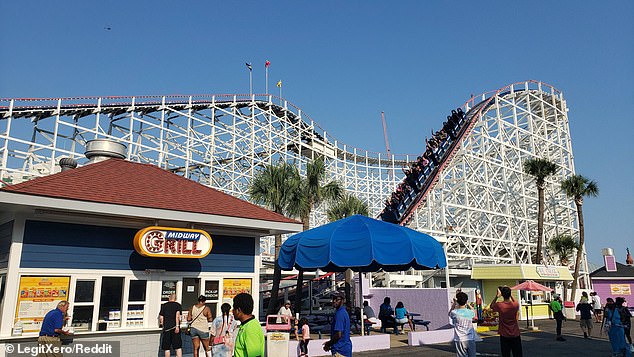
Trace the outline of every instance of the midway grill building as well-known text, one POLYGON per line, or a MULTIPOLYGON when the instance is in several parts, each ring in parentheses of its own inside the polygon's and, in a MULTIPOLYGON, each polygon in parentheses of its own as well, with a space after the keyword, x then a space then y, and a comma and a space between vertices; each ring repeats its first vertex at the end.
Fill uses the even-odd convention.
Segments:
POLYGON ((101 161, 0 189, 0 292, 1 298, 0 343, 35 342, 43 316, 61 300, 70 300, 69 324, 75 332, 74 341, 121 341, 121 355, 156 356, 160 351, 158 317, 160 306, 174 292, 185 313, 200 295, 205 295, 213 315, 219 314, 221 304, 242 291, 255 294, 255 316, 259 308, 258 303, 260 236, 301 231, 301 223, 151 165, 135 163, 115 158, 101 161))

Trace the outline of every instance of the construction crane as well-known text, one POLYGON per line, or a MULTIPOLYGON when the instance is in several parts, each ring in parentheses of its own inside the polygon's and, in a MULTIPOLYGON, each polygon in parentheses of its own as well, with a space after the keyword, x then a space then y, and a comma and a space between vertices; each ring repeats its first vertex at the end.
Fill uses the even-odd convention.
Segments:
MULTIPOLYGON (((384 113, 382 110, 381 115, 382 123, 384 136, 385 144, 386 145, 387 157, 388 161, 391 160, 391 152, 389 144, 388 136, 387 131, 387 126, 384 113)), ((390 178, 392 178, 394 174, 390 169, 389 174, 390 178)))

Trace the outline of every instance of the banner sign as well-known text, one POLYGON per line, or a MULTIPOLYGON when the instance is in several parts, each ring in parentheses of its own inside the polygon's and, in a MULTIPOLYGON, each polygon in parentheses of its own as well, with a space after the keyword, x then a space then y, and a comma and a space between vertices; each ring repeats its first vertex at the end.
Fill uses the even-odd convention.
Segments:
POLYGON ((234 278, 224 278, 223 281, 223 301, 227 302, 240 293, 246 293, 251 294, 251 287, 252 283, 251 279, 247 278, 238 279, 234 278))
POLYGON ((536 269, 537 274, 541 277, 555 278, 559 278, 560 274, 559 270, 555 267, 541 266, 537 266, 536 269))
POLYGON ((68 296, 70 277, 66 276, 61 277, 53 276, 22 276, 20 278, 18 299, 15 320, 15 325, 20 325, 23 332, 37 332, 41 329, 41 324, 46 313, 56 308, 60 301, 68 300, 68 296))
POLYGON ((610 288, 611 294, 615 296, 617 295, 621 296, 624 295, 631 295, 631 291, 630 284, 610 284, 610 288))
POLYGON ((212 248, 213 244, 212 240, 209 234, 202 230, 152 226, 139 230, 134 237, 134 245, 135 249, 140 255, 149 257, 172 258, 202 258, 208 255, 212 248))

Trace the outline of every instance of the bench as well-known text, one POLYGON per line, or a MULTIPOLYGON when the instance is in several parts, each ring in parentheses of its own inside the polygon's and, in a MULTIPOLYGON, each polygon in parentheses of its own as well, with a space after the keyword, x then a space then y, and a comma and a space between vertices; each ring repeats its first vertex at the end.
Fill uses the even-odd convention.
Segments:
POLYGON ((414 326, 419 325, 421 325, 425 327, 428 332, 429 330, 429 325, 431 322, 431 321, 419 319, 412 319, 414 326))
POLYGON ((319 339, 322 339, 322 333, 325 328, 328 332, 329 331, 330 325, 309 325, 310 331, 312 333, 317 333, 319 337, 319 339))

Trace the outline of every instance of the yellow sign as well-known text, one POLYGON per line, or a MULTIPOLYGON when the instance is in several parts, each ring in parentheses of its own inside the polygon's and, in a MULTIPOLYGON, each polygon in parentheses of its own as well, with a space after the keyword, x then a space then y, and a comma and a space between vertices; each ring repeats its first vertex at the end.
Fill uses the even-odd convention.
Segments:
POLYGON ((231 299, 240 293, 247 293, 251 294, 251 286, 252 284, 251 279, 247 278, 238 279, 228 278, 224 278, 223 281, 223 300, 231 299))
POLYGON ((631 288, 630 284, 610 284, 611 295, 631 295, 631 288))
POLYGON ((140 230, 136 234, 134 238, 134 246, 136 251, 141 255, 150 257, 171 258, 203 258, 209 254, 212 248, 213 244, 212 240, 209 234, 202 230, 151 226, 140 230))
POLYGON ((70 277, 35 277, 24 276, 20 277, 18 300, 14 325, 21 325, 24 332, 35 332, 39 331, 44 317, 49 311, 55 309, 60 301, 68 300, 68 296, 70 277))

